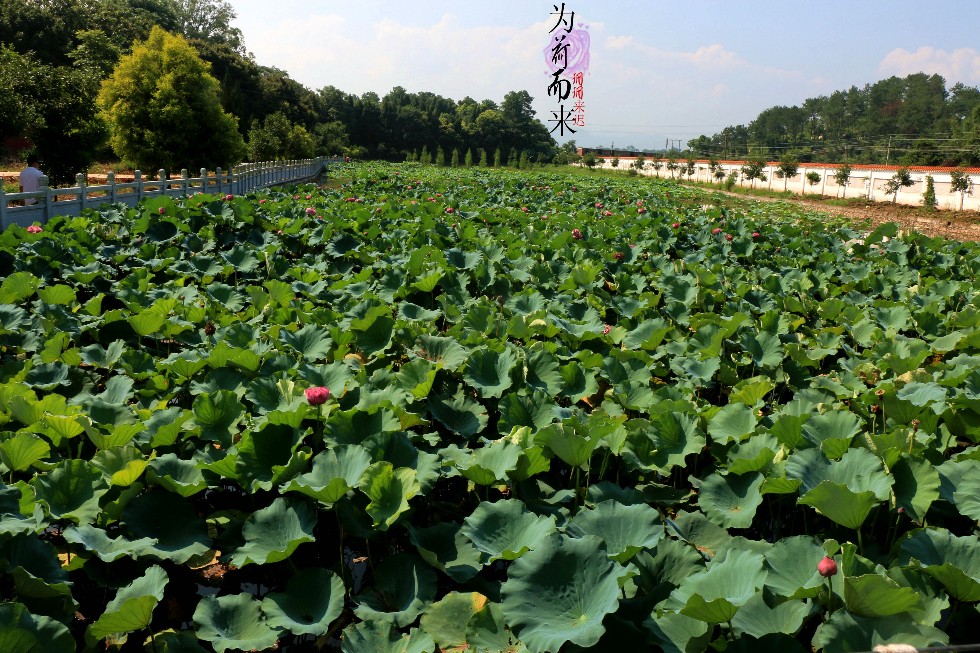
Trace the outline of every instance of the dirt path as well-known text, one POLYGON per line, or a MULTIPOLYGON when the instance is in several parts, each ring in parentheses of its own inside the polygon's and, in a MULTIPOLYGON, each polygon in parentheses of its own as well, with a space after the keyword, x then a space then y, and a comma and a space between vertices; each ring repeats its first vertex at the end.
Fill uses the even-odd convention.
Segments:
POLYGON ((715 189, 704 189, 710 192, 737 198, 743 201, 759 201, 780 202, 803 207, 809 210, 849 218, 857 222, 871 221, 874 226, 888 222, 896 222, 905 230, 916 231, 929 236, 937 236, 964 241, 980 241, 980 214, 975 212, 939 210, 927 215, 921 208, 887 203, 870 202, 865 205, 836 206, 813 200, 786 198, 775 198, 722 191, 715 189))

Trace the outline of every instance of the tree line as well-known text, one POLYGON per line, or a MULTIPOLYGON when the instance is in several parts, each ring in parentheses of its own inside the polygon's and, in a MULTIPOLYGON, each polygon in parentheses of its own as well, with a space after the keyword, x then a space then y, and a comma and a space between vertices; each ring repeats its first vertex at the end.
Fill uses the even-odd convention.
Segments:
POLYGON ((777 106, 766 109, 747 125, 729 126, 712 136, 702 135, 688 142, 689 150, 697 157, 741 160, 760 156, 770 160, 784 160, 894 164, 899 165, 980 165, 980 89, 957 83, 948 89, 942 75, 917 73, 901 78, 894 76, 875 83, 805 100, 800 106, 777 106))
POLYGON ((298 158, 338 154, 397 160, 443 157, 448 166, 454 151, 462 164, 468 157, 487 165, 550 160, 564 155, 543 123, 535 118, 527 90, 510 91, 501 101, 446 98, 430 92, 412 93, 398 85, 382 97, 372 92, 354 96, 330 85, 314 91, 290 78, 285 71, 259 64, 246 49, 240 31, 230 25, 236 16, 231 4, 222 0, 0 0, 0 135, 0 142, 8 153, 30 143, 54 183, 69 181, 96 161, 117 158, 145 170, 225 166, 241 161, 298 158))

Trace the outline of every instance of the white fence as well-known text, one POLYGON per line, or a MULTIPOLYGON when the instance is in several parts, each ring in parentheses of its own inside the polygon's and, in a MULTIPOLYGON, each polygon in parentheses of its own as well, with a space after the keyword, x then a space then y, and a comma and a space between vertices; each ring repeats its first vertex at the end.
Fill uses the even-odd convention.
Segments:
MULTIPOLYGON (((969 187, 966 192, 951 191, 951 168, 930 169, 923 167, 909 168, 912 186, 900 188, 896 196, 884 189, 899 167, 853 165, 846 184, 838 184, 835 177, 840 165, 801 163, 796 175, 786 178, 778 178, 778 163, 769 163, 763 170, 766 177, 765 181, 755 180, 754 187, 777 191, 787 190, 799 194, 810 194, 843 198, 864 198, 872 201, 889 202, 895 199, 896 203, 922 206, 927 176, 932 176, 938 208, 976 211, 980 210, 980 173, 975 169, 967 169, 969 187), (809 172, 815 172, 820 178, 814 185, 806 178, 809 172)), ((717 183, 706 159, 695 161, 695 175, 686 176, 687 161, 682 158, 675 161, 677 168, 672 172, 667 170, 667 160, 661 158, 659 171, 654 169, 652 160, 646 157, 643 175, 717 183)), ((717 164, 726 174, 735 173, 738 186, 751 187, 753 182, 745 178, 742 169, 744 161, 724 161, 717 164)), ((626 170, 633 165, 635 157, 620 157, 617 169, 626 170)), ((603 168, 613 169, 608 157, 603 168)))
POLYGON ((244 194, 254 189, 278 184, 295 183, 311 179, 322 173, 327 164, 340 160, 322 157, 313 159, 251 163, 246 163, 226 172, 219 168, 211 175, 202 167, 199 177, 190 177, 185 168, 179 177, 168 177, 164 170, 159 170, 156 179, 144 179, 140 170, 135 171, 133 182, 116 183, 114 173, 110 172, 105 184, 89 185, 85 174, 76 175, 76 186, 63 188, 50 188, 46 177, 41 178, 38 191, 25 193, 4 193, 0 186, 0 232, 12 223, 25 227, 35 223, 45 224, 53 215, 78 216, 84 209, 118 201, 132 207, 145 198, 163 195, 178 197, 200 192, 219 194, 244 194), (32 198, 37 203, 19 205, 32 198), (8 206, 11 201, 17 205, 8 206))

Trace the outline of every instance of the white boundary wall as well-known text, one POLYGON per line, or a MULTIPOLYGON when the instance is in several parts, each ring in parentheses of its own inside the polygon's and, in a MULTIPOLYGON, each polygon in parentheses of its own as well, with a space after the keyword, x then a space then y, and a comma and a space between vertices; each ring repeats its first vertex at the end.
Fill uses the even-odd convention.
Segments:
MULTIPOLYGON (((885 192, 885 185, 899 167, 871 166, 853 164, 847 186, 838 185, 834 177, 839 166, 823 164, 801 163, 795 176, 784 179, 777 178, 778 163, 769 163, 764 169, 765 181, 755 180, 755 187, 776 191, 786 190, 799 194, 813 194, 831 197, 862 198, 880 202, 891 202, 894 195, 885 192), (821 178, 815 185, 811 185, 805 176, 810 172, 816 172, 821 178)), ((959 210, 980 211, 980 173, 975 169, 967 169, 971 187, 965 194, 950 191, 951 182, 949 169, 934 170, 910 168, 910 176, 914 184, 898 191, 896 203, 908 205, 921 205, 926 184, 925 176, 932 175, 938 208, 959 210)), ((736 172, 739 186, 752 187, 752 182, 743 178, 742 171, 743 162, 724 161, 717 164, 727 173, 736 172)), ((696 160, 695 173, 690 180, 703 182, 718 182, 712 177, 708 160, 696 160)), ((635 157, 619 157, 619 165, 614 169, 610 162, 612 157, 607 157, 603 169, 628 170, 633 164, 635 157)), ((650 158, 645 157, 645 168, 639 173, 647 176, 657 176, 650 158)), ((673 177, 680 178, 681 171, 686 169, 686 159, 677 159, 673 177)), ((671 173, 666 169, 667 159, 661 159, 660 178, 671 178, 671 173)))

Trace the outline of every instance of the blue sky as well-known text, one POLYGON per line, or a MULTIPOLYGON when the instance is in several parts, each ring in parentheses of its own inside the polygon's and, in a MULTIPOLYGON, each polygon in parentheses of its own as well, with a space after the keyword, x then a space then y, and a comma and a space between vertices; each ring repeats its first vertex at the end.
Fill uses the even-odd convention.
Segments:
MULTIPOLYGON (((950 87, 957 82, 980 87, 980 0, 823 0, 819 2, 788 2, 784 0, 679 0, 619 1, 566 0, 565 13, 575 11, 575 27, 587 26, 590 37, 590 67, 584 83, 585 126, 558 141, 574 138, 579 145, 660 148, 670 139, 684 142, 701 134, 714 134, 727 125, 747 123, 769 106, 798 104, 807 98, 917 72, 942 74, 950 87)), ((387 2, 372 0, 231 0, 247 47, 260 64, 280 68, 313 90, 329 85, 357 95, 370 91, 382 96, 398 84, 410 92, 429 91, 458 100, 466 96, 500 101, 509 90, 528 90, 541 121, 550 119, 559 102, 547 94, 549 79, 543 53, 549 41, 554 2, 534 0, 442 0, 387 2)))

